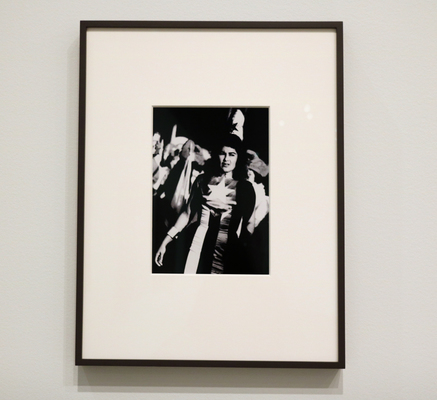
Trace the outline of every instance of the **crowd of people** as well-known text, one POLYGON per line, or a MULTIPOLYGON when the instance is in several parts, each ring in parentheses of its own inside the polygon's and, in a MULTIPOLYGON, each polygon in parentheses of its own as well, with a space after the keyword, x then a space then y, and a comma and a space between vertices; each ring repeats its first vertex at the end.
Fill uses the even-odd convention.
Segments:
POLYGON ((202 148, 191 139, 177 135, 177 124, 174 125, 170 140, 167 144, 159 131, 153 134, 153 233, 154 273, 219 274, 265 274, 269 272, 268 220, 269 206, 269 198, 266 189, 269 169, 267 164, 252 150, 245 147, 244 129, 245 117, 244 111, 240 109, 230 109, 228 116, 228 127, 210 149, 202 148))

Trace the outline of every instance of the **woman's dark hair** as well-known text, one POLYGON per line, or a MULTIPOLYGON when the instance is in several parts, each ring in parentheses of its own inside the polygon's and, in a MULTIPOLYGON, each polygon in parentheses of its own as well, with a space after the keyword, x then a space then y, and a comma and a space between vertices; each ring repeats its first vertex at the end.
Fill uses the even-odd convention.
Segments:
POLYGON ((235 169, 233 171, 233 178, 236 180, 243 180, 247 178, 247 154, 243 144, 240 138, 233 134, 226 134, 217 141, 212 151, 212 157, 208 167, 210 167, 205 169, 205 173, 211 176, 219 176, 222 172, 219 159, 219 155, 223 147, 228 147, 232 148, 236 151, 238 156, 235 169))

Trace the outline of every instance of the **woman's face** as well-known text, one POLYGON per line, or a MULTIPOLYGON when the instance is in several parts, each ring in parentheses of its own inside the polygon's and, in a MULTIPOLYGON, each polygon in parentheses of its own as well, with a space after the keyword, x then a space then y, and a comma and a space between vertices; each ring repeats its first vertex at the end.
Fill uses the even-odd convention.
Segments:
POLYGON ((238 156, 237 152, 234 148, 226 146, 224 146, 221 151, 219 155, 220 165, 221 168, 225 173, 233 171, 235 169, 238 156))

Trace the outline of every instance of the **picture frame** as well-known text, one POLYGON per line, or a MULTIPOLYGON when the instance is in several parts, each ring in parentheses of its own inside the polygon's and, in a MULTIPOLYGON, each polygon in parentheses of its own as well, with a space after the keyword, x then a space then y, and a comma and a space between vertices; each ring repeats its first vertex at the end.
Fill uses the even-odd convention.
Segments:
MULTIPOLYGON (((343 22, 219 22, 157 21, 80 21, 80 43, 76 345, 76 365, 313 368, 345 368, 344 238, 343 93, 343 22), (195 250, 201 255, 223 249, 225 255, 204 273, 184 260, 181 269, 160 270, 170 251, 158 255, 162 239, 182 244, 180 237, 191 225, 202 224, 205 208, 210 219, 230 215, 223 248, 213 241, 210 250, 195 250), (195 171, 182 152, 203 152, 206 162, 200 165, 196 177, 186 179, 185 198, 172 223, 166 212, 158 218, 160 199, 174 200, 158 186, 163 175, 156 176, 156 171, 167 168, 167 181, 178 159, 185 171, 195 171), (259 221, 268 221, 259 242, 252 242, 259 226, 252 222, 261 197, 268 205, 259 221), (228 265, 249 266, 249 260, 267 259, 260 270, 232 270, 228 265), (237 160, 248 175, 237 177, 230 156, 237 160), (192 218, 179 230, 173 230, 185 212, 192 218), (219 131, 232 139, 241 134, 237 145, 222 141, 219 131), (227 190, 213 199, 212 195, 219 184, 227 190), (260 177, 260 182, 249 180, 249 172, 260 177), (211 173, 215 161, 222 175, 211 173), (161 221, 163 236, 155 240, 161 221), (227 253, 233 238, 236 251, 227 253), (231 231, 233 217, 240 225, 231 231), (252 205, 240 205, 253 196, 252 205), (171 144, 167 156, 162 152, 171 144), (265 190, 262 196, 254 188, 265 190), (175 136, 181 144, 177 149, 175 136)), ((194 244, 182 245, 190 255, 194 244)), ((176 251, 175 263, 183 257, 176 251)), ((204 229, 209 233, 213 222, 204 229)))

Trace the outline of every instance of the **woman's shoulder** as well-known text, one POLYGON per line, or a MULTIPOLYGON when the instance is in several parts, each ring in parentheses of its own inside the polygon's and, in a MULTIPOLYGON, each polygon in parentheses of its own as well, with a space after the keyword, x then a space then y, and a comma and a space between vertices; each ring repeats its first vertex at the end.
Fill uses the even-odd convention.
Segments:
POLYGON ((197 191, 203 192, 207 186, 209 183, 210 185, 211 177, 209 176, 205 172, 201 172, 196 178, 193 184, 192 189, 192 190, 197 191))
POLYGON ((243 192, 250 194, 248 193, 255 193, 254 190, 253 186, 251 182, 247 180, 239 180, 237 184, 237 190, 243 192))
POLYGON ((251 182, 246 180, 238 181, 236 190, 237 192, 237 202, 245 209, 249 210, 254 208, 256 199, 256 195, 253 187, 251 182))
POLYGON ((198 186, 202 184, 205 180, 205 173, 203 172, 201 172, 196 178, 193 184, 193 186, 198 186))

